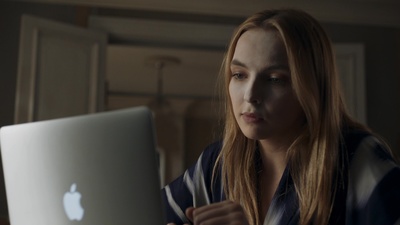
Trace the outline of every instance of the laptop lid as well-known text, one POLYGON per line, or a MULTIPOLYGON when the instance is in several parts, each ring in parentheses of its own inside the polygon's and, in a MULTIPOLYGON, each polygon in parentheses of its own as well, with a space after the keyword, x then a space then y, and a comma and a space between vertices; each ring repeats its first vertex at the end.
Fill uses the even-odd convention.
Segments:
POLYGON ((126 224, 160 224, 164 222, 161 204, 160 184, 156 157, 155 134, 151 112, 144 107, 133 108, 87 115, 44 121, 2 127, 0 131, 0 140, 10 219, 12 225, 61 225, 80 224, 84 225, 117 224, 121 225, 126 224))

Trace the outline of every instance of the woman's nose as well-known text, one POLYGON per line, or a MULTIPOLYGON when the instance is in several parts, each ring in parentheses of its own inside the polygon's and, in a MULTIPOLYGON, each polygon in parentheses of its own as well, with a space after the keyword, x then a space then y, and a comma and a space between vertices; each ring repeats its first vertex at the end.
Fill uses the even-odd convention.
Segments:
POLYGON ((261 87, 260 86, 257 82, 253 81, 249 81, 246 87, 246 89, 244 95, 244 100, 250 103, 255 104, 260 104, 262 101, 261 87))

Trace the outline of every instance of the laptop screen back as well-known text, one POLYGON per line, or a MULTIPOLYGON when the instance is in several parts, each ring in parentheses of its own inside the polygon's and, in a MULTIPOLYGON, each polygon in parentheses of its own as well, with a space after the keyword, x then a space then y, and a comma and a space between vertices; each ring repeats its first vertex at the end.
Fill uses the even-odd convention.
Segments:
POLYGON ((151 112, 145 106, 127 109, 46 121, 37 122, 3 127, 0 131, 0 140, 10 219, 12 225, 55 225, 80 224, 84 225, 117 224, 163 224, 163 217, 161 203, 160 189, 153 123, 151 112))

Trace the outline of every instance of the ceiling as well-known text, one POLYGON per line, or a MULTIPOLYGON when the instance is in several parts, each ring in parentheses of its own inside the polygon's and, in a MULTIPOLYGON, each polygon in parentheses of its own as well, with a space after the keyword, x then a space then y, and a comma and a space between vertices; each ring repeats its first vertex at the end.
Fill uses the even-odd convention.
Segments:
POLYGON ((63 4, 78 6, 86 6, 98 8, 112 8, 116 9, 155 12, 181 13, 189 15, 207 15, 235 17, 245 17, 265 8, 293 7, 305 10, 321 21, 347 23, 370 24, 400 27, 400 1, 396 0, 300 0, 267 0, 255 0, 251 1, 241 0, 206 0, 198 1, 176 0, 74 0, 10 0, 13 1, 35 2, 63 4))

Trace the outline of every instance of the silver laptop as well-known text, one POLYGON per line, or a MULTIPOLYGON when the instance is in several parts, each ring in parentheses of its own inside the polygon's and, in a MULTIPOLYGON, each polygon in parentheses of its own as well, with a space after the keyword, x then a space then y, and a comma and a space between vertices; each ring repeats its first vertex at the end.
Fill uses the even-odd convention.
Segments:
POLYGON ((151 112, 144 106, 121 110, 10 126, 2 127, 0 131, 0 141, 9 210, 10 221, 12 225, 68 225, 72 224, 93 225, 125 224, 156 225, 164 222, 161 204, 161 197, 159 176, 157 163, 154 131, 151 112))

